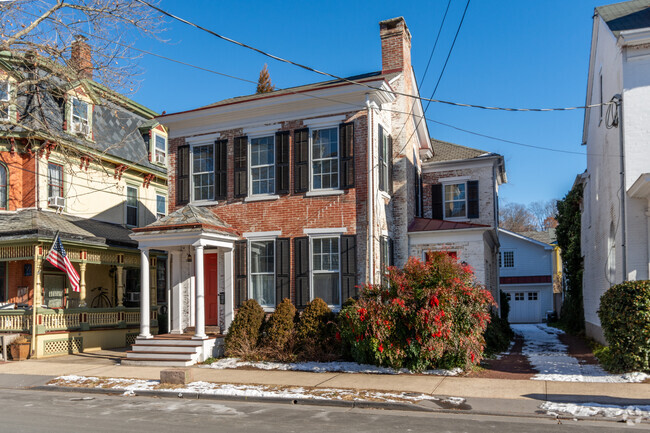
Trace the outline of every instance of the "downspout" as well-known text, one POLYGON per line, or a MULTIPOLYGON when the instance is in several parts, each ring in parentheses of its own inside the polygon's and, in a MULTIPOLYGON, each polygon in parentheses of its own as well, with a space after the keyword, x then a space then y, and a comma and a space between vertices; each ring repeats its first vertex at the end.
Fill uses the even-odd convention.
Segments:
POLYGON ((371 116, 372 116, 372 111, 368 92, 366 94, 367 120, 367 150, 368 172, 368 235, 368 254, 369 258, 368 265, 368 280, 369 284, 374 284, 374 204, 373 159, 373 155, 372 136, 373 132, 371 116))
POLYGON ((621 94, 616 94, 613 98, 616 102, 617 107, 619 111, 619 123, 618 121, 619 132, 620 164, 621 201, 621 219, 622 239, 622 243, 621 247, 622 251, 622 269, 623 281, 627 281, 627 276, 626 241, 627 237, 626 224, 626 199, 625 176, 624 144, 623 117, 623 100, 621 94))

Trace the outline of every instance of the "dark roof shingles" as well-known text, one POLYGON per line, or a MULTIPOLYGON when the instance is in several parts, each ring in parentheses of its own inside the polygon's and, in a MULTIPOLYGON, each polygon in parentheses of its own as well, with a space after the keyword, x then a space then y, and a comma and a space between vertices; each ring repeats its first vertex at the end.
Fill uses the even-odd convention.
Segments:
POLYGON ((434 156, 423 162, 434 162, 451 161, 478 158, 478 157, 490 155, 490 152, 472 148, 430 138, 434 156))
POLYGON ((612 32, 618 37, 621 31, 638 29, 650 27, 650 0, 635 0, 602 6, 596 8, 596 13, 605 21, 612 32))
POLYGON ((489 225, 478 224, 466 222, 441 220, 426 218, 415 218, 408 228, 408 232, 422 232, 448 230, 467 229, 476 228, 489 228, 489 225))

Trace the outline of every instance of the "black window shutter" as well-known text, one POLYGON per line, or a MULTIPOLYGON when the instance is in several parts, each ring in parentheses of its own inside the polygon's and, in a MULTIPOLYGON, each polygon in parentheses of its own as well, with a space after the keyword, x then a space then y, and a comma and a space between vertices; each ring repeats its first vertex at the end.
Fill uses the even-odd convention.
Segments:
POLYGON ((444 219, 444 214, 443 210, 444 205, 443 198, 443 188, 442 184, 432 184, 432 218, 441 220, 444 219))
POLYGON ((243 303, 247 298, 247 289, 246 285, 247 281, 247 240, 235 241, 234 257, 235 255, 235 292, 234 294, 235 308, 240 308, 243 303))
POLYGON ((378 145, 379 149, 378 156, 379 187, 379 191, 386 191, 386 155, 384 141, 384 132, 383 128, 380 124, 378 130, 378 145))
POLYGON ((468 181, 467 184, 468 210, 468 218, 472 219, 479 218, 479 186, 478 181, 468 181))
POLYGON ((177 184, 176 199, 176 205, 182 205, 187 204, 190 200, 190 146, 185 145, 183 146, 179 146, 177 150, 176 167, 177 184))
POLYGON ((290 299, 290 239, 286 238, 277 238, 275 243, 276 247, 276 306, 285 299, 290 299))
POLYGON ((214 170, 215 200, 225 200, 227 196, 227 140, 215 140, 214 163, 214 170))
POLYGON ((380 269, 382 273, 384 272, 387 265, 386 261, 388 244, 386 236, 381 236, 380 241, 380 269))
POLYGON ((341 264, 341 281, 342 285, 341 292, 342 296, 341 299, 342 303, 351 298, 358 299, 358 293, 356 275, 357 271, 356 266, 356 235, 343 235, 341 238, 341 256, 340 260, 341 264))
POLYGON ((387 152, 386 156, 387 160, 387 172, 388 170, 387 176, 388 188, 387 190, 392 196, 393 192, 393 147, 392 136, 389 135, 388 138, 387 152))
POLYGON ((295 274, 295 304, 297 308, 304 308, 310 300, 309 277, 309 237, 300 237, 298 238, 294 238, 295 274))
POLYGON ((300 193, 305 192, 309 190, 309 128, 294 130, 294 193, 300 193))
POLYGON ((277 132, 275 137, 276 143, 276 153, 275 157, 276 161, 276 167, 275 171, 276 181, 276 187, 275 189, 277 194, 289 194, 289 166, 290 162, 289 151, 289 131, 277 132))
POLYGON ((395 266, 394 255, 394 242, 392 238, 388 238, 388 262, 389 260, 388 266, 395 266))
POLYGON ((354 187, 354 122, 349 123, 341 124, 339 128, 340 132, 339 136, 340 140, 340 189, 348 189, 354 187))
POLYGON ((234 197, 243 197, 247 196, 247 182, 248 178, 247 173, 247 151, 248 139, 245 135, 244 137, 236 137, 234 140, 234 197))
POLYGON ((424 193, 423 178, 421 173, 418 173, 419 198, 420 217, 424 217, 424 201, 423 199, 424 193))

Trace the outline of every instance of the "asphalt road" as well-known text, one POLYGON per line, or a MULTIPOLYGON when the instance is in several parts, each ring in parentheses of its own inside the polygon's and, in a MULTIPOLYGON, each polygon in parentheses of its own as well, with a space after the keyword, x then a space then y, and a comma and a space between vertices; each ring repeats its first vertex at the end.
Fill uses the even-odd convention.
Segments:
POLYGON ((218 432, 373 432, 495 432, 504 433, 569 431, 574 432, 609 432, 623 430, 647 429, 647 424, 634 426, 604 421, 558 421, 548 418, 524 418, 470 415, 466 413, 451 414, 378 410, 283 404, 176 399, 59 392, 3 389, 0 393, 0 432, 47 432, 56 433, 85 432, 163 433, 218 432))

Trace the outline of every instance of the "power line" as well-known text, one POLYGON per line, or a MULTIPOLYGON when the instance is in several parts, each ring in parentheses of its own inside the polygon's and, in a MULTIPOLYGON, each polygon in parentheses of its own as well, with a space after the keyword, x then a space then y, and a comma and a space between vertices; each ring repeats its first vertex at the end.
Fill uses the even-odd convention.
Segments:
POLYGON ((368 88, 374 90, 378 90, 400 96, 455 106, 488 110, 519 112, 536 112, 567 111, 597 107, 610 104, 610 102, 594 104, 582 106, 547 108, 528 108, 500 107, 461 103, 418 96, 392 90, 381 89, 361 82, 322 71, 306 65, 283 58, 264 51, 260 49, 222 35, 216 32, 187 20, 173 14, 157 6, 151 4, 143 0, 135 0, 173 19, 203 31, 211 35, 228 42, 256 52, 272 59, 298 67, 302 69, 322 75, 338 80, 368 88))

